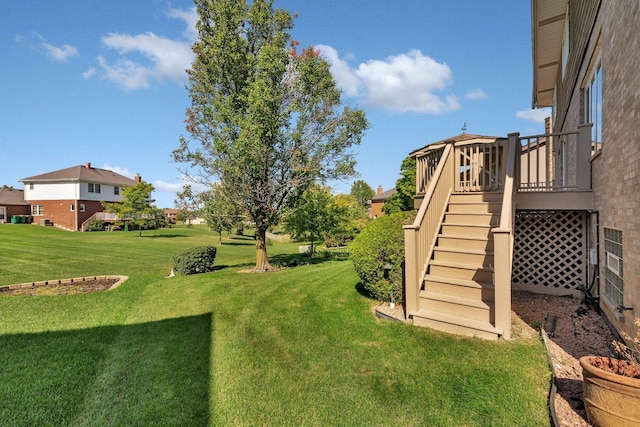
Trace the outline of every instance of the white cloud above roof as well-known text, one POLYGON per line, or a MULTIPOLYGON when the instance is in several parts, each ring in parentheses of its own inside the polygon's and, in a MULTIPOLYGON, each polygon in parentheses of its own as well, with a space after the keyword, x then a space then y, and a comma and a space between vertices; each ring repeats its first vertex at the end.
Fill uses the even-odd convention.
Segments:
POLYGON ((544 123, 545 119, 551 115, 551 108, 543 108, 539 109, 535 109, 523 110, 516 112, 516 117, 522 119, 532 121, 538 123, 544 123))
MULTIPOLYGON (((145 89, 155 82, 172 81, 180 83, 184 82, 187 77, 185 70, 190 67, 193 60, 191 45, 196 36, 195 24, 197 20, 197 11, 193 8, 187 11, 178 9, 170 9, 167 14, 169 17, 182 20, 186 28, 183 34, 186 40, 176 40, 158 35, 152 32, 137 34, 110 33, 101 39, 102 43, 111 50, 116 52, 119 56, 114 60, 110 61, 102 54, 97 59, 100 70, 100 76, 128 90, 145 89)), ((92 73, 84 72, 90 77, 92 73)))
POLYGON ((466 94, 466 98, 470 100, 475 101, 489 98, 488 94, 487 94, 481 89, 475 89, 470 91, 466 94))
POLYGON ((460 104, 455 96, 440 93, 453 84, 452 70, 446 63, 440 63, 416 49, 394 56, 390 56, 383 60, 368 60, 354 68, 345 60, 340 58, 335 49, 330 46, 319 45, 315 46, 331 64, 331 70, 338 84, 348 96, 361 96, 369 106, 399 113, 413 112, 424 114, 439 114, 460 109, 460 104))

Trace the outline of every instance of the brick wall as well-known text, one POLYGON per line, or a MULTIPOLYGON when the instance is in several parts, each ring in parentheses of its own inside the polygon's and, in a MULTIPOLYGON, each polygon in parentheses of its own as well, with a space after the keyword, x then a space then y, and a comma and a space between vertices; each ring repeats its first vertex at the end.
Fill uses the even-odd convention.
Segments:
MULTIPOLYGON (((574 130, 581 121, 582 109, 582 99, 581 92, 590 64, 598 51, 597 44, 600 34, 603 85, 602 116, 602 151, 592 159, 592 169, 594 201, 598 219, 598 235, 600 286, 604 293, 604 227, 621 230, 623 234, 623 245, 624 305, 634 307, 634 311, 626 311, 620 316, 604 297, 600 305, 613 325, 634 335, 633 318, 640 317, 640 138, 639 131, 640 124, 640 36, 640 2, 623 0, 596 2, 589 1, 582 4, 572 0, 570 4, 578 18, 581 12, 587 21, 594 8, 599 12, 593 24, 588 22, 580 28, 589 35, 583 51, 574 51, 571 64, 576 66, 575 77, 566 81, 560 95, 569 92, 570 98, 560 99, 559 105, 567 105, 565 119, 555 125, 565 130, 574 130)), ((591 245, 596 248, 595 240, 591 245)))
POLYGON ((43 216, 33 216, 34 223, 38 223, 44 219, 51 221, 56 226, 68 230, 77 231, 84 221, 96 212, 103 211, 102 206, 99 201, 95 201, 55 200, 57 201, 46 200, 40 201, 34 200, 29 202, 32 205, 42 205, 43 209, 43 216), (85 212, 80 212, 80 204, 85 204, 85 212), (75 207, 73 212, 70 207, 72 205, 75 207))

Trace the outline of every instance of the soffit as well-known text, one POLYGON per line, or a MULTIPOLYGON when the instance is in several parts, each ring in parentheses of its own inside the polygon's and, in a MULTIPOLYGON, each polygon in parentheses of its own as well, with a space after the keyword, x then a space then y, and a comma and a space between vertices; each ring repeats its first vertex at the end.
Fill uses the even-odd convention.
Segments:
POLYGON ((557 74, 561 64, 562 46, 567 8, 567 0, 531 0, 532 10, 532 44, 533 66, 533 96, 532 103, 533 107, 544 107, 553 105, 553 93, 557 74))

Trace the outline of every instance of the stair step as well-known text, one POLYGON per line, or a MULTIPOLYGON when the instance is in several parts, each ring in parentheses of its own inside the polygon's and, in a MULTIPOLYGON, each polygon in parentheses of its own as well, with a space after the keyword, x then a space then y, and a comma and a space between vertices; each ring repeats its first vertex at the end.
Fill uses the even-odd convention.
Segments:
POLYGON ((491 231, 492 227, 488 225, 475 225, 456 223, 443 223, 441 229, 441 234, 481 238, 487 238, 491 235, 491 231))
POLYGON ((450 203, 459 203, 464 202, 468 203, 485 202, 494 202, 501 203, 503 199, 503 193, 491 192, 481 192, 477 193, 475 192, 473 193, 453 193, 450 198, 450 203))
POLYGON ((423 280, 425 290, 436 293, 469 298, 486 301, 493 301, 494 297, 494 285, 489 282, 480 282, 469 280, 438 276, 427 274, 423 280))
POLYGON ((493 282, 493 267, 489 265, 481 265, 465 264, 454 262, 434 260, 431 260, 429 264, 429 274, 446 277, 461 279, 473 280, 479 282, 493 282))
POLYGON ((461 335, 496 340, 503 334, 503 331, 496 329, 491 323, 482 321, 475 321, 471 319, 462 318, 444 313, 432 312, 424 310, 420 310, 416 312, 408 313, 415 325, 427 327, 445 332, 461 335))
POLYGON ((446 212, 444 220, 444 224, 453 224, 476 225, 489 225, 493 227, 498 226, 500 217, 499 215, 491 213, 458 213, 446 212))
POLYGON ((493 251, 494 246, 492 236, 486 237, 471 237, 463 235, 441 234, 438 237, 438 245, 444 247, 463 247, 467 249, 493 251))
POLYGON ((419 308, 429 311, 444 313, 462 318, 489 322, 493 321, 495 317, 493 303, 487 303, 478 299, 442 294, 426 291, 420 291, 419 308))
POLYGON ((458 202, 450 202, 448 206, 448 212, 455 213, 491 213, 498 214, 501 212, 501 208, 502 204, 499 202, 473 202, 462 201, 458 202))
POLYGON ((468 249, 464 247, 446 247, 438 245, 434 249, 434 259, 440 261, 456 262, 466 264, 483 266, 484 265, 494 265, 494 253, 491 251, 468 249))

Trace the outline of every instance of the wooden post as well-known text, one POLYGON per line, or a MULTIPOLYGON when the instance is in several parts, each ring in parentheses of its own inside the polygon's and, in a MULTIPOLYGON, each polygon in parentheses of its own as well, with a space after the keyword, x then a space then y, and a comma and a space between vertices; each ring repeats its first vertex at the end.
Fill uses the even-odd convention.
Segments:
POLYGON ((413 225, 405 225, 404 230, 405 258, 405 316, 408 317, 410 313, 417 311, 418 307, 418 297, 419 289, 417 263, 418 251, 416 237, 418 229, 413 225))

